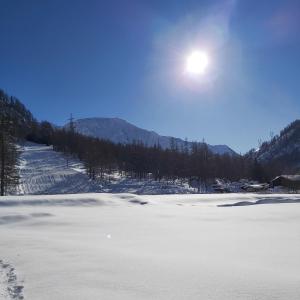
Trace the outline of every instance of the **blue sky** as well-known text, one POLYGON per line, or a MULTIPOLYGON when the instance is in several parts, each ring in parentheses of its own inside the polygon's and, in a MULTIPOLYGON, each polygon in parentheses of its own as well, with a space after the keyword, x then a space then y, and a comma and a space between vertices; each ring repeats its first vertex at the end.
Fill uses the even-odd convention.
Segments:
POLYGON ((271 132, 277 133, 290 122, 300 117, 300 1, 275 1, 259 0, 198 1, 165 0, 161 1, 121 0, 117 1, 85 0, 0 0, 0 87, 23 101, 39 120, 48 120, 60 125, 65 123, 71 112, 76 118, 91 117, 120 117, 138 126, 163 134, 200 141, 204 138, 209 144, 227 144, 238 152, 244 152, 257 145, 259 139, 268 139, 271 132), (188 76, 183 72, 186 56, 194 49, 204 49, 209 54, 210 64, 206 73, 198 78, 188 76))

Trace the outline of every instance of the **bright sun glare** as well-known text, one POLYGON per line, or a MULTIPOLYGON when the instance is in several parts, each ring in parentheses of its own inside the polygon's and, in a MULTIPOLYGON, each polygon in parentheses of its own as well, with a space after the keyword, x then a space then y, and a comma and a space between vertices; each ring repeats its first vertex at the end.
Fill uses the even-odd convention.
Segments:
POLYGON ((186 60, 186 71, 191 74, 196 74, 196 75, 200 74, 204 74, 209 64, 209 58, 206 52, 202 51, 192 51, 194 52, 190 53, 186 60))

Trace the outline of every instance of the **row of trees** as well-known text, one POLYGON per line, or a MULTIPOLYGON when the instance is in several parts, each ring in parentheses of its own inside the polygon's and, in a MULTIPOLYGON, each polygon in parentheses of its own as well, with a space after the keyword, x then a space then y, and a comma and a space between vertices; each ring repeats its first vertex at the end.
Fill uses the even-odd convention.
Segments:
POLYGON ((17 165, 19 152, 18 154, 16 143, 16 139, 21 136, 26 134, 25 127, 23 123, 29 115, 26 113, 28 112, 22 104, 17 99, 10 97, 0 90, 0 195, 3 196, 9 191, 13 190, 18 183, 19 179, 17 165), (24 114, 21 113, 24 111, 24 114), (23 117, 22 119, 21 114, 23 117))
POLYGON ((8 191, 14 188, 18 183, 18 179, 19 179, 17 167, 18 157, 18 152, 15 143, 15 139, 11 132, 12 128, 13 128, 10 120, 6 118, 0 117, 0 195, 2 196, 8 191))

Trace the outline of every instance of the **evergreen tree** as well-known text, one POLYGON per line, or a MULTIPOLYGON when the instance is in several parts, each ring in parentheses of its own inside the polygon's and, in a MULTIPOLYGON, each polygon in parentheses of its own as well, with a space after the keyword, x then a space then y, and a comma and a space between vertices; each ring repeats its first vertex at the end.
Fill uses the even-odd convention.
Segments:
POLYGON ((18 161, 18 154, 17 149, 15 143, 15 139, 13 135, 14 125, 10 118, 6 116, 3 110, 0 115, 0 195, 3 196, 9 191, 16 187, 19 178, 18 173, 17 165, 18 161))

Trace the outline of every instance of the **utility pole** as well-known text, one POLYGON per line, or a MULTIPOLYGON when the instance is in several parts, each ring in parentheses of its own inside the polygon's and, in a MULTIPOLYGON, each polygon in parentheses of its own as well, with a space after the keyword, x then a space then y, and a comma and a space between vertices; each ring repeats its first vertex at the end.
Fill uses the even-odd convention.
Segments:
MULTIPOLYGON (((70 144, 69 142, 69 147, 74 143, 72 142, 74 137, 75 129, 74 118, 72 113, 71 112, 70 116, 69 120, 68 118, 69 124, 70 135, 68 136, 69 140, 70 144)), ((69 153, 66 153, 66 162, 68 168, 69 166, 69 156, 68 158, 69 153)))
POLYGON ((75 132, 75 128, 74 119, 72 113, 70 114, 69 123, 70 130, 73 134, 75 132))

